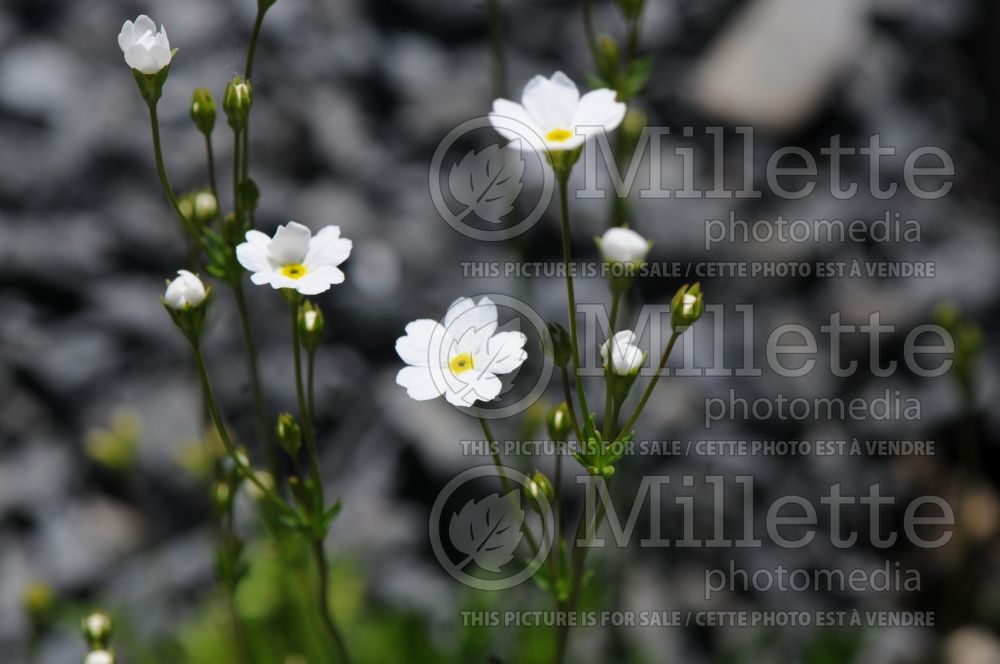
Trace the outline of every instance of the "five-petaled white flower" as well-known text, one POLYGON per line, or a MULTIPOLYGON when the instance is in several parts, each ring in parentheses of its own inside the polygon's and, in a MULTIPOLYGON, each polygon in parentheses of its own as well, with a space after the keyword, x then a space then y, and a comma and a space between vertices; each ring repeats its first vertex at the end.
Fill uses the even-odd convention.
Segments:
POLYGON ((147 15, 140 15, 134 22, 126 20, 118 37, 118 43, 124 55, 125 61, 131 67, 149 76, 157 73, 170 64, 172 57, 170 46, 164 26, 157 31, 155 23, 147 15))
POLYGON ((575 84, 560 70, 548 79, 539 75, 531 79, 523 89, 521 104, 505 99, 496 99, 489 117, 491 124, 505 138, 512 141, 522 150, 549 151, 573 150, 583 145, 586 140, 600 133, 614 130, 623 120, 626 110, 626 104, 616 101, 616 91, 604 88, 591 91, 581 97, 575 84))
POLYGON ((178 270, 178 277, 168 283, 163 300, 171 309, 180 310, 199 306, 207 296, 206 288, 198 276, 187 270, 178 270))
POLYGON ((396 340, 396 352, 407 365, 397 375, 397 384, 405 388, 409 396, 416 400, 429 400, 444 394, 448 402, 457 406, 471 406, 477 401, 489 402, 500 394, 503 385, 497 375, 507 374, 519 368, 528 356, 523 348, 527 339, 521 332, 509 331, 497 332, 498 318, 496 305, 485 296, 477 303, 469 298, 458 298, 449 308, 442 323, 427 319, 416 320, 405 326, 406 335, 396 340))
POLYGON ((236 247, 238 262, 252 274, 251 280, 256 285, 269 284, 276 289, 291 288, 304 295, 315 295, 326 291, 333 285, 342 283, 345 279, 344 273, 337 267, 347 259, 352 249, 352 240, 341 238, 339 226, 326 226, 313 237, 309 228, 296 222, 291 222, 277 229, 273 239, 259 231, 251 230, 246 233, 246 241, 236 247))
POLYGON ((599 246, 605 261, 613 263, 621 263, 632 264, 644 262, 650 248, 650 242, 631 229, 615 227, 607 230, 598 241, 599 246))
POLYGON ((608 362, 608 348, 611 344, 611 365, 616 375, 623 376, 630 375, 638 371, 645 361, 645 353, 636 345, 637 337, 631 330, 624 330, 616 333, 612 339, 604 343, 600 348, 600 354, 603 362, 606 366, 608 362))

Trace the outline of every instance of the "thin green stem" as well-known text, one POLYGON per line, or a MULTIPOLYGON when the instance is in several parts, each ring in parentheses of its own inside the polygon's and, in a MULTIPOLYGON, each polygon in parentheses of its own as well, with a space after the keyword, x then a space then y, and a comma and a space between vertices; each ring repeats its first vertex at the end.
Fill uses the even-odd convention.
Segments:
POLYGON ((220 439, 239 472, 260 491, 263 496, 273 504, 281 513, 288 514, 293 512, 275 492, 272 488, 262 482, 253 469, 236 449, 227 431, 211 386, 204 357, 199 344, 195 342, 192 346, 206 402, 213 422, 220 439))
POLYGON ((273 475, 276 480, 280 477, 281 470, 279 453, 273 437, 263 393, 262 383, 260 375, 258 351, 252 328, 248 307, 242 282, 237 281, 232 288, 240 320, 248 371, 250 379, 252 396, 259 435, 264 446, 273 475))
MULTIPOLYGON (((505 495, 510 494, 513 488, 507 475, 505 466, 499 453, 499 445, 498 440, 493 435, 491 428, 479 409, 477 408, 476 413, 484 434, 490 446, 491 455, 499 477, 503 491, 505 495)), ((526 521, 522 523, 522 530, 528 543, 533 555, 538 551, 537 542, 526 521)))
MULTIPOLYGON (((599 501, 598 509, 591 527, 587 529, 587 508, 582 509, 574 538, 571 565, 571 585, 569 599, 560 605, 560 611, 567 613, 572 613, 576 610, 579 600, 585 561, 593 535, 601 524, 605 514, 603 501, 599 501)), ((562 620, 557 627, 554 664, 563 664, 566 655, 569 633, 569 620, 562 620)))
POLYGON ((499 0, 488 0, 487 4, 489 35, 493 69, 494 97, 506 97, 506 83, 507 77, 505 52, 504 54, 503 20, 499 0))
POLYGON ((599 55, 595 30, 593 21, 592 0, 583 0, 583 14, 584 30, 588 46, 595 63, 599 62, 599 55))
POLYGON ((631 416, 615 438, 616 440, 621 438, 633 426, 645 407, 651 396, 673 349, 676 342, 680 335, 677 331, 673 331, 666 347, 661 357, 658 367, 631 416))
POLYGON ((322 540, 314 540, 311 547, 319 578, 318 589, 318 601, 320 616, 324 627, 334 644, 340 660, 346 664, 350 664, 351 659, 348 652, 344 638, 334 619, 329 602, 329 571, 322 540))
POLYGON ((244 71, 244 79, 249 80, 251 79, 258 40, 267 8, 258 4, 258 10, 252 30, 248 48, 244 71))
POLYGON ((234 131, 233 161, 232 174, 233 200, 234 212, 237 223, 242 223, 241 214, 240 195, 239 188, 241 168, 241 132, 234 131))
POLYGON ((303 430, 313 480, 316 485, 316 489, 322 497, 322 483, 316 434, 311 412, 306 399, 303 377, 301 352, 302 348, 298 316, 301 305, 301 298, 297 296, 291 306, 291 315, 293 354, 297 401, 300 414, 301 426, 303 430))
POLYGON ((178 200, 169 180, 163 157, 157 109, 157 105, 153 104, 148 104, 151 126, 155 163, 161 186, 176 215, 186 230, 190 233, 189 222, 181 211, 178 200))
POLYGON ((207 163, 207 167, 210 189, 216 203, 217 217, 221 219, 221 203, 219 199, 219 194, 217 184, 214 151, 210 134, 205 134, 205 140, 207 163))
POLYGON ((615 290, 612 299, 612 306, 609 318, 609 323, 607 359, 605 371, 605 408, 603 428, 603 439, 607 440, 614 425, 613 418, 615 397, 614 392, 616 374, 614 370, 613 363, 615 340, 615 330, 621 297, 621 291, 615 290))
POLYGON ((576 315, 576 306, 572 268, 572 254, 571 250, 567 187, 568 181, 568 173, 557 175, 560 201, 562 246, 567 295, 567 303, 573 364, 574 368, 574 379, 578 398, 581 406, 584 422, 591 415, 587 402, 582 380, 580 376, 580 359, 576 315))

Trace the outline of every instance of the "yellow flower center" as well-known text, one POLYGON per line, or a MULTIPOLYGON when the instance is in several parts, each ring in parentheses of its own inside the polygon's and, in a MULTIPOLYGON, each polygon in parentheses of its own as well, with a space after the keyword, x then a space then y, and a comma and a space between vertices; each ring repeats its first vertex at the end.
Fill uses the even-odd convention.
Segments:
POLYGON ((306 275, 308 269, 302 264, 298 263, 286 264, 280 268, 280 273, 284 276, 296 280, 300 279, 306 275))
POLYGON ((574 136, 573 132, 567 129, 557 128, 550 131, 546 134, 546 140, 553 142, 564 142, 574 136))
POLYGON ((459 375, 473 369, 473 359, 470 353, 465 353, 454 356, 449 363, 449 367, 454 375, 459 375))

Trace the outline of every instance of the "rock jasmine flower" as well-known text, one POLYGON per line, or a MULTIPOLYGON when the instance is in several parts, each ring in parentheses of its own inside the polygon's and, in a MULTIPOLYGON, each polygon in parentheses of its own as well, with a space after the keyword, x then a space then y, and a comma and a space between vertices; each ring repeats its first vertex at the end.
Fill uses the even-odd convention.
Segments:
POLYGON ((198 276, 186 270, 178 270, 178 277, 168 283, 163 299, 164 303, 172 309, 181 310, 196 307, 203 303, 207 295, 206 288, 198 276))
POLYGON ((650 242, 634 231, 624 228, 611 228, 597 241, 603 256, 604 260, 610 263, 637 264, 644 262, 650 248, 650 242))
POLYGON ((415 320, 405 327, 406 335, 396 341, 396 352, 407 365, 398 372, 397 381, 414 400, 428 400, 444 395, 448 402, 457 406, 471 406, 478 401, 489 402, 501 393, 502 384, 498 376, 512 372, 519 368, 528 356, 523 348, 526 342, 525 334, 511 331, 497 332, 498 322, 496 305, 485 296, 477 303, 468 298, 459 298, 449 308, 442 322, 426 319, 415 320))
POLYGON ((626 110, 626 104, 616 101, 616 91, 604 88, 591 91, 581 96, 575 84, 560 70, 548 79, 539 75, 531 79, 524 88, 520 104, 506 99, 495 99, 489 118, 493 126, 503 137, 516 143, 520 149, 553 152, 574 150, 599 133, 614 130, 623 120, 626 110), (528 132, 535 136, 525 136, 528 132))
POLYGON ((610 357, 612 369, 618 376, 626 376, 636 373, 645 362, 645 353, 636 345, 637 337, 631 330, 624 330, 616 333, 612 339, 604 343, 600 348, 600 353, 603 363, 607 366, 609 359, 609 343, 611 347, 610 357))
POLYGON ((340 237, 339 226, 326 226, 313 236, 309 228, 294 221, 278 228, 273 238, 259 231, 251 230, 246 233, 246 241, 236 248, 237 258, 241 265, 252 273, 251 280, 256 285, 270 284, 275 289, 293 289, 304 295, 315 295, 326 291, 333 285, 342 283, 345 279, 344 273, 338 268, 350 255, 353 246, 351 240, 340 237))
POLYGON ((118 43, 124 55, 125 61, 130 67, 147 75, 154 75, 170 64, 172 57, 172 53, 165 29, 161 26, 158 32, 155 23, 147 15, 141 15, 134 21, 125 21, 118 37, 118 43))

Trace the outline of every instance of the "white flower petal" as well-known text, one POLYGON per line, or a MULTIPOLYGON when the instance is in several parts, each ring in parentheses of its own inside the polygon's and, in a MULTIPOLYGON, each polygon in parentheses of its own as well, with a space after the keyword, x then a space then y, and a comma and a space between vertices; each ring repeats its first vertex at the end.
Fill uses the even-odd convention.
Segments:
POLYGON ((340 237, 340 229, 336 226, 326 226, 309 242, 309 247, 303 262, 310 269, 324 265, 338 266, 350 256, 353 246, 352 240, 340 237))
POLYGON ((522 106, 544 132, 559 128, 570 129, 575 108, 580 98, 576 85, 563 72, 557 72, 549 79, 537 75, 525 86, 522 97, 522 106))
POLYGON ((307 253, 311 236, 310 228, 295 222, 290 222, 286 225, 280 226, 270 242, 268 250, 271 263, 276 267, 297 263, 302 263, 307 253))
POLYGON ((451 385, 446 392, 446 399, 454 405, 469 407, 474 405, 476 401, 488 402, 496 398, 502 389, 502 383, 496 375, 488 372, 476 373, 461 389, 452 389, 451 385))
MULTIPOLYGON (((335 279, 331 279, 328 274, 320 272, 314 272, 308 273, 300 279, 294 280, 295 284, 293 288, 303 295, 317 295, 330 289, 334 283, 339 283, 343 281, 343 273, 337 270, 340 275, 339 281, 335 279)), ((336 268, 328 268, 332 270, 336 270, 336 268)))
POLYGON ((440 354, 437 349, 432 349, 432 345, 438 345, 443 335, 443 327, 436 321, 429 319, 419 319, 408 324, 405 328, 406 335, 397 339, 395 347, 397 353, 406 364, 417 366, 427 366, 432 363, 440 365, 440 354))
POLYGON ((509 373, 519 368, 527 358, 527 354, 523 349, 527 339, 523 333, 510 331, 497 333, 489 339, 485 351, 481 357, 475 358, 475 368, 491 372, 495 374, 504 374, 509 373))
POLYGON ((148 15, 143 14, 138 16, 134 24, 134 29, 133 34, 136 39, 140 38, 147 33, 155 34, 158 31, 155 23, 148 15))
POLYGON ((134 43, 134 25, 132 21, 126 20, 123 25, 118 37, 118 45, 123 52, 134 43))
POLYGON ((401 369, 398 373, 396 379, 397 384, 405 388, 409 397, 420 401, 433 399, 441 395, 442 391, 432 378, 430 370, 425 367, 408 366, 401 369))
POLYGON ((572 127, 581 129, 590 136, 601 131, 610 131, 618 127, 624 117, 626 110, 626 104, 616 101, 616 93, 608 89, 599 89, 587 93, 580 99, 572 117, 572 127))
POLYGON ((178 276, 168 284, 164 296, 164 302, 173 309, 183 309, 200 305, 207 298, 207 291, 203 283, 198 276, 187 270, 178 270, 178 276))
POLYGON ((544 148, 543 131, 525 109, 522 105, 506 99, 496 99, 493 104, 493 109, 489 116, 490 123, 498 133, 505 138, 513 142, 518 149, 539 151, 544 148))
POLYGON ((605 232, 599 243, 601 251, 605 261, 623 263, 634 263, 643 261, 648 253, 650 247, 649 241, 634 231, 624 228, 614 227, 605 232))
MULTIPOLYGON (((271 266, 268 260, 266 249, 259 244, 259 242, 250 241, 250 233, 254 233, 257 231, 251 231, 247 233, 248 242, 242 243, 236 247, 236 253, 237 259, 241 266, 250 272, 255 273, 265 272, 271 270, 271 266)), ((269 240, 264 236, 265 243, 269 240)))
POLYGON ((470 298, 459 298, 450 306, 445 316, 444 324, 448 337, 455 340, 465 337, 466 333, 471 331, 479 335, 491 336, 497 327, 497 307, 488 297, 482 297, 477 304, 470 298))

